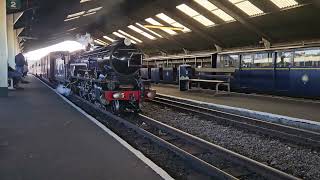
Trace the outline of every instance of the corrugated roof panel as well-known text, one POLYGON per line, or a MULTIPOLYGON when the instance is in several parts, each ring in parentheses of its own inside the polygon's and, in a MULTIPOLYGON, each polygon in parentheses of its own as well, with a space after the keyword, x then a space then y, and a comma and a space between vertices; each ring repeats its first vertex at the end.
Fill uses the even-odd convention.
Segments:
POLYGON ((80 12, 79 12, 71 14, 68 15, 67 18, 70 18, 83 15, 85 12, 86 11, 82 11, 80 12))
POLYGON ((188 28, 184 26, 178 22, 171 18, 165 14, 163 13, 159 13, 161 14, 157 14, 156 16, 166 22, 174 27, 183 28, 183 30, 181 31, 186 32, 190 32, 192 31, 188 28))
POLYGON ((86 12, 88 13, 98 11, 102 9, 104 7, 95 7, 97 8, 90 9, 86 12))
POLYGON ((299 3, 294 0, 269 0, 272 2, 277 6, 282 9, 283 8, 291 7, 299 5, 299 3))
MULTIPOLYGON (((145 21, 153 25, 159 26, 163 26, 164 25, 160 23, 152 18, 148 18, 146 19, 145 20, 145 21)), ((171 35, 176 35, 177 33, 175 31, 168 29, 160 29, 163 31, 171 35)))
POLYGON ((139 39, 121 30, 118 30, 118 32, 130 38, 131 39, 132 39, 137 42, 140 43, 144 42, 139 39))
POLYGON ((136 25, 137 25, 143 29, 159 37, 159 38, 163 38, 161 35, 145 27, 139 23, 136 23, 136 25))
POLYGON ((108 40, 112 42, 117 41, 107 36, 103 36, 103 38, 108 40))
POLYGON ((178 9, 195 20, 207 27, 209 27, 215 25, 215 23, 210 20, 193 9, 185 4, 182 4, 175 7, 178 9))
MULTIPOLYGON (((117 32, 113 32, 114 35, 121 38, 129 39, 129 38, 127 38, 123 35, 117 32)), ((137 44, 137 42, 136 42, 131 39, 130 39, 131 41, 132 43, 137 44)))
POLYGON ((156 38, 148 33, 147 33, 140 29, 132 25, 130 25, 127 27, 134 31, 148 38, 148 39, 155 40, 156 38))
POLYGON ((236 20, 228 14, 223 11, 207 0, 193 0, 197 3, 214 14, 215 15, 222 19, 222 20, 227 22, 234 21, 236 20))
POLYGON ((264 14, 264 12, 256 6, 249 1, 247 0, 228 0, 232 3, 248 15, 251 16, 258 16, 264 14))
POLYGON ((98 44, 103 45, 107 45, 109 44, 99 39, 97 39, 93 41, 97 43, 98 44))

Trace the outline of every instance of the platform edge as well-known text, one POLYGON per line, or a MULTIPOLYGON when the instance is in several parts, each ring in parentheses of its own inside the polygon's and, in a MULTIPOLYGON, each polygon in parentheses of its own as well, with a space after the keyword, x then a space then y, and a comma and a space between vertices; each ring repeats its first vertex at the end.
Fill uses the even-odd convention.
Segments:
POLYGON ((166 180, 175 180, 169 174, 151 160, 138 150, 133 147, 128 143, 120 137, 115 133, 101 123, 96 119, 84 111, 66 98, 57 92, 56 90, 49 86, 38 78, 36 77, 34 78, 36 78, 43 84, 50 89, 66 102, 94 123, 108 134, 118 141, 118 142, 126 148, 131 152, 139 159, 143 162, 148 166, 162 178, 166 180))

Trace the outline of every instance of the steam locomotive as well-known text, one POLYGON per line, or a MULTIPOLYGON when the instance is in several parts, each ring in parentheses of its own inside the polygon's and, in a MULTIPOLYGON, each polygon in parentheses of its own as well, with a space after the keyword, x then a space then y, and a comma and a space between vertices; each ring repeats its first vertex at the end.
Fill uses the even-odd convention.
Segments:
POLYGON ((77 55, 72 55, 66 56, 66 54, 61 52, 51 53, 47 57, 43 58, 37 63, 30 68, 33 69, 33 73, 45 78, 49 81, 62 84, 71 89, 72 92, 102 108, 109 109, 115 113, 119 113, 127 111, 132 112, 140 112, 142 103, 146 100, 151 99, 155 96, 155 91, 150 88, 150 84, 140 78, 139 71, 142 65, 143 52, 139 49, 127 39, 121 39, 109 45, 89 52, 84 52, 77 55))

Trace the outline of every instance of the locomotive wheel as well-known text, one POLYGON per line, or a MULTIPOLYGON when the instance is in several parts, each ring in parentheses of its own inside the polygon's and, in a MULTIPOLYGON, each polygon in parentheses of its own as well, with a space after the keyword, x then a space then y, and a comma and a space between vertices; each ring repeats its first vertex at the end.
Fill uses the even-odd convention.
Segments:
POLYGON ((120 102, 118 100, 114 100, 113 102, 112 100, 111 106, 111 110, 113 114, 119 114, 120 112, 120 102))

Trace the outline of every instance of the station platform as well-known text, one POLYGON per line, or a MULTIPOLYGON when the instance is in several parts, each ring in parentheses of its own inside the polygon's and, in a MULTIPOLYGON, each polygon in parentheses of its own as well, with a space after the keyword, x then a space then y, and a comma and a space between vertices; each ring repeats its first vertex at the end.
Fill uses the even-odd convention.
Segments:
POLYGON ((259 95, 251 95, 236 93, 223 94, 219 95, 215 95, 215 91, 211 90, 199 89, 195 88, 191 90, 187 91, 179 91, 178 85, 155 84, 151 87, 156 90, 157 94, 161 94, 178 97, 186 99, 204 102, 211 103, 215 105, 219 105, 238 108, 245 110, 250 110, 263 113, 267 113, 289 117, 296 119, 306 120, 310 121, 314 121, 320 125, 320 106, 320 101, 307 100, 301 99, 282 97, 278 97, 259 95))
POLYGON ((75 179, 80 180, 97 179, 162 179, 160 175, 128 149, 114 138, 83 115, 34 77, 28 77, 29 84, 24 86, 24 90, 15 91, 9 92, 9 98, 0 98, 0 180, 65 180, 75 179))

